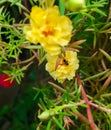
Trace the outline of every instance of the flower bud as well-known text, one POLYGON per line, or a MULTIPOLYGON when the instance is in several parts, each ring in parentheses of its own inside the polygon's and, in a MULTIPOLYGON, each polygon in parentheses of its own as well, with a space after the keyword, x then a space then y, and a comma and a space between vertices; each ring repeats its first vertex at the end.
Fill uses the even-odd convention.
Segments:
POLYGON ((46 111, 45 111, 39 115, 38 116, 39 119, 42 120, 47 120, 50 116, 50 114, 48 110, 46 111))
POLYGON ((85 0, 63 0, 63 3, 67 10, 74 11, 80 11, 85 9, 85 0))
POLYGON ((42 120, 46 120, 50 118, 52 116, 57 114, 57 112, 53 109, 49 109, 51 110, 47 110, 43 112, 39 115, 38 116, 39 119, 42 120))
POLYGON ((10 75, 5 74, 1 74, 3 75, 0 75, 0 86, 2 86, 4 88, 8 88, 12 86, 14 82, 15 81, 11 79, 10 75))

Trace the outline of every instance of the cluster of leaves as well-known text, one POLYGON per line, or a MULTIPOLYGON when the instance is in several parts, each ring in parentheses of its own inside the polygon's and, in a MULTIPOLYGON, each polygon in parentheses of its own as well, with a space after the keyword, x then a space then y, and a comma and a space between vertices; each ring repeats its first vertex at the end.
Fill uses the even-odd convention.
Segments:
MULTIPOLYGON (((69 82, 67 81, 61 85, 57 85, 49 76, 43 68, 44 65, 43 62, 45 58, 43 49, 38 45, 31 45, 31 43, 25 39, 22 29, 23 25, 28 23, 27 19, 24 18, 29 15, 30 9, 34 4, 40 5, 44 4, 44 0, 22 0, 1 0, 0 3, 0 73, 4 73, 12 75, 12 79, 16 79, 17 83, 21 83, 23 77, 27 79, 23 81, 25 82, 22 86, 26 86, 30 87, 37 86, 32 90, 28 91, 28 87, 25 90, 28 96, 24 98, 25 94, 23 92, 23 98, 18 98, 16 103, 7 109, 3 108, 0 113, 1 127, 2 128, 5 121, 8 122, 7 118, 10 119, 11 117, 11 122, 9 122, 9 127, 14 124, 9 130, 13 129, 22 130, 26 129, 32 130, 37 128, 37 130, 49 130, 53 129, 55 130, 62 129, 60 130, 71 129, 78 129, 76 130, 90 129, 90 123, 87 117, 86 110, 87 106, 84 99, 81 95, 82 88, 78 84, 76 79, 69 82), (32 113, 36 118, 33 122, 29 119, 32 118, 32 113), (30 84, 27 84, 27 80, 29 80, 30 84), (38 104, 38 108, 36 104, 38 104)), ((95 103, 90 105, 92 109, 92 113, 97 129, 103 129, 107 130, 111 129, 111 109, 110 111, 111 105, 110 97, 111 95, 110 91, 111 75, 111 64, 110 66, 111 58, 111 48, 110 44, 111 40, 110 34, 111 28, 111 2, 108 0, 86 0, 86 12, 75 12, 67 11, 60 0, 55 0, 55 4, 59 6, 61 15, 67 15, 72 21, 74 30, 73 31, 73 36, 71 41, 73 42, 81 40, 85 40, 85 42, 79 46, 74 46, 79 50, 78 57, 80 61, 80 67, 78 73, 84 85, 84 89, 91 103, 95 103)))
POLYGON ((26 91, 21 94, 23 95, 19 94, 19 95, 15 101, 14 101, 12 105, 9 106, 5 106, 1 109, 0 114, 0 129, 3 130, 1 129, 14 130, 14 129, 21 130, 26 130, 24 129, 31 130, 35 130, 38 122, 37 121, 34 117, 37 110, 37 104, 38 100, 37 99, 33 100, 33 95, 35 95, 35 90, 34 90, 27 88, 27 90, 26 91))

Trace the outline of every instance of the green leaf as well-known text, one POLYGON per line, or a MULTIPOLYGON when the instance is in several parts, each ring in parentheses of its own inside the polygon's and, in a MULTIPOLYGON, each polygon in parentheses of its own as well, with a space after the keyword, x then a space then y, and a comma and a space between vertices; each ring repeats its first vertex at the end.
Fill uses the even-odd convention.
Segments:
POLYGON ((53 119, 56 124, 61 130, 65 130, 65 129, 55 117, 53 117, 53 119))
POLYGON ((63 0, 59 0, 59 4, 60 12, 61 15, 64 15, 65 11, 65 6, 64 8, 63 0))
POLYGON ((95 12, 103 16, 107 16, 103 11, 97 8, 92 8, 91 11, 95 12))
POLYGON ((104 56, 111 62, 111 56, 105 51, 101 49, 99 49, 104 56))
POLYGON ((49 120, 47 125, 46 130, 51 130, 51 128, 52 120, 49 120))

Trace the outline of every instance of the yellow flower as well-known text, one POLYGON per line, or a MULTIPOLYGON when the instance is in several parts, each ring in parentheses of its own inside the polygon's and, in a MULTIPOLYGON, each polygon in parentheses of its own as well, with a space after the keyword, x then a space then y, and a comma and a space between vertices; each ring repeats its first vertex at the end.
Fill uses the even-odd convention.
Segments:
POLYGON ((66 79, 70 80, 73 79, 74 75, 75 77, 75 71, 78 69, 79 65, 79 61, 77 57, 77 53, 73 51, 66 51, 64 56, 63 56, 60 58, 59 59, 57 55, 53 56, 52 56, 48 54, 47 55, 47 60, 46 69, 52 77, 56 80, 58 80, 58 82, 63 83, 66 79))
POLYGON ((61 51, 61 47, 68 45, 69 42, 71 38, 72 33, 72 29, 73 29, 71 20, 67 17, 65 16, 61 16, 59 10, 58 6, 50 7, 45 10, 37 6, 34 6, 32 9, 30 16, 30 25, 24 27, 24 32, 26 36, 27 39, 31 42, 35 44, 39 43, 38 42, 44 47, 45 51, 51 53, 52 55, 56 54, 56 55, 60 53, 61 51))

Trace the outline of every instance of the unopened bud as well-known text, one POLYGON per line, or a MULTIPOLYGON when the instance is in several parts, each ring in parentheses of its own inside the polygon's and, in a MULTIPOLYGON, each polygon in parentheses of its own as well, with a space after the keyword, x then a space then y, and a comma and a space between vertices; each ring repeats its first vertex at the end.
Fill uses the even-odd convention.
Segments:
POLYGON ((85 9, 86 5, 85 4, 85 0, 62 0, 64 5, 67 10, 74 11, 80 11, 85 9))

